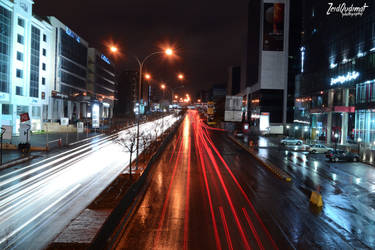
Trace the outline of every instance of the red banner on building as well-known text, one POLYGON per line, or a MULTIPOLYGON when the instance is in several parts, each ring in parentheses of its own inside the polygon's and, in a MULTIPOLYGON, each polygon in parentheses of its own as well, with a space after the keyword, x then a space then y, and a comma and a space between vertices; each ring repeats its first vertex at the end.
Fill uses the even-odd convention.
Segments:
POLYGON ((25 122, 30 120, 29 115, 28 113, 22 113, 24 114, 20 114, 20 120, 21 122, 25 122))

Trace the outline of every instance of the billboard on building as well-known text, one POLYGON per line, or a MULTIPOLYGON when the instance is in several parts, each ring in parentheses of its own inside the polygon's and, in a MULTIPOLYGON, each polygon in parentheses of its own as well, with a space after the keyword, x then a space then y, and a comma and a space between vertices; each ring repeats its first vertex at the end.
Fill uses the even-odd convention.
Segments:
POLYGON ((283 51, 284 24, 284 3, 264 3, 264 11, 263 34, 263 51, 283 51))
POLYGON ((241 122, 242 120, 242 106, 243 97, 241 96, 226 96, 225 109, 224 120, 226 121, 237 122, 241 122))

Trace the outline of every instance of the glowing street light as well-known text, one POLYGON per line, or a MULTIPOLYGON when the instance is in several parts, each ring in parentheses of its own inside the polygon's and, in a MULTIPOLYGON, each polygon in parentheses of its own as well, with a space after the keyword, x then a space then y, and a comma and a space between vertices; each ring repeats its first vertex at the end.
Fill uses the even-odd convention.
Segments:
POLYGON ((178 97, 178 95, 175 95, 175 99, 179 98, 178 97))
POLYGON ((173 50, 171 48, 167 48, 165 51, 165 54, 169 56, 173 55, 173 50))
POLYGON ((116 53, 118 50, 118 48, 114 46, 110 46, 110 50, 112 53, 116 53))
MULTIPOLYGON (((156 51, 150 54, 143 58, 140 58, 134 55, 139 67, 138 88, 138 103, 141 103, 142 84, 143 70, 144 65, 151 57, 164 54, 167 56, 171 56, 175 53, 174 52, 171 48, 165 48, 167 49, 163 50, 156 51)), ((137 133, 136 154, 136 168, 138 171, 139 141, 139 123, 140 117, 141 105, 138 105, 137 126, 137 133)), ((117 47, 113 46, 109 46, 112 53, 117 53, 118 51, 117 47)), ((164 88, 162 87, 163 91, 165 89, 165 85, 164 88)), ((147 80, 147 76, 145 76, 146 78, 147 80)))
POLYGON ((183 80, 184 79, 184 75, 182 74, 178 74, 178 78, 179 80, 183 80))
POLYGON ((145 79, 150 80, 151 79, 151 75, 149 74, 145 74, 145 79))
POLYGON ((164 90, 166 87, 166 85, 165 84, 161 84, 161 88, 164 90))

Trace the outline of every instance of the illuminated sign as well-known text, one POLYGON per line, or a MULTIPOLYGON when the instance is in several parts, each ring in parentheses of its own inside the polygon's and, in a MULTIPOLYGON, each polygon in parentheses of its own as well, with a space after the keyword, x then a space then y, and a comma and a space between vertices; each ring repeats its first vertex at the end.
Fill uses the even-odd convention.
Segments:
POLYGON ((338 84, 342 84, 347 82, 350 81, 357 79, 359 76, 359 72, 354 71, 352 72, 348 72, 346 75, 342 75, 335 78, 331 78, 331 80, 330 85, 332 86, 338 84))
POLYGON ((262 131, 267 131, 269 129, 270 123, 269 124, 270 118, 270 113, 266 112, 262 112, 260 116, 259 126, 259 130, 262 131))
POLYGON ((66 28, 66 34, 67 34, 74 39, 79 43, 80 43, 80 37, 67 27, 66 28))
POLYGON ((111 64, 109 60, 105 55, 101 54, 101 59, 107 63, 107 64, 111 64))
POLYGON ((99 104, 95 103, 94 105, 93 103, 92 110, 92 128, 99 128, 100 123, 99 122, 100 117, 99 116, 100 109, 99 104))

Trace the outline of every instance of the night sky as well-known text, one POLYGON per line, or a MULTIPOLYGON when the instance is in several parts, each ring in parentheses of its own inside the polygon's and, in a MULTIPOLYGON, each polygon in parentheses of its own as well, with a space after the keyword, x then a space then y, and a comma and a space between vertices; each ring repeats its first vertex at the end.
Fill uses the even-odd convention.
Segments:
POLYGON ((242 40, 244 36, 247 22, 247 0, 228 1, 220 0, 190 0, 186 1, 170 0, 147 1, 143 0, 66 0, 62 1, 36 0, 34 6, 34 12, 41 16, 55 16, 93 46, 102 50, 106 50, 105 44, 111 41, 118 45, 123 55, 116 59, 118 70, 127 69, 136 69, 135 60, 130 56, 134 54, 143 57, 165 45, 173 45, 176 49, 177 57, 171 60, 156 57, 151 59, 146 66, 156 82, 163 81, 173 87, 177 86, 176 74, 180 72, 184 73, 186 78, 185 85, 192 94, 202 89, 208 89, 213 83, 227 83, 227 68, 231 65, 240 65, 242 40))

